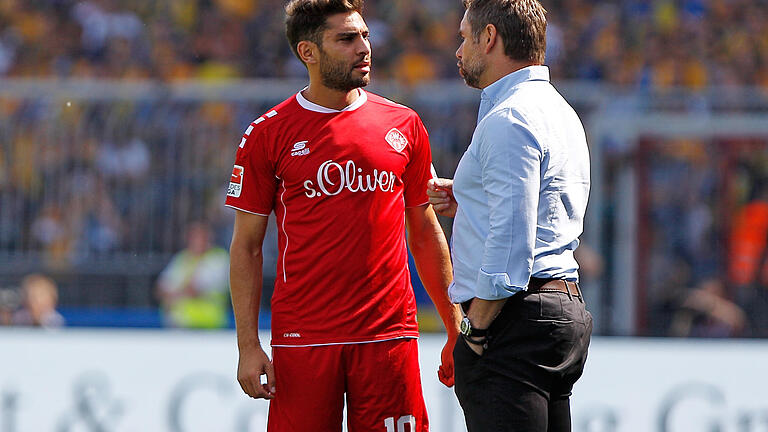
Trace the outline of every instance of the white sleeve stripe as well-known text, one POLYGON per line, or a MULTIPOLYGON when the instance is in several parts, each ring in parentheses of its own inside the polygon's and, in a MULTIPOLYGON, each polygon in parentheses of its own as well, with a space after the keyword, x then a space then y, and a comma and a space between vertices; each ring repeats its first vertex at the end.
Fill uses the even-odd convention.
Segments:
POLYGON ((279 113, 277 111, 273 110, 264 115, 268 118, 270 118, 275 116, 279 113))
POLYGON ((243 138, 239 146, 240 148, 244 148, 247 138, 249 138, 255 126, 265 121, 267 119, 262 116, 251 123, 244 133, 243 138))
POLYGON ((225 204, 225 206, 236 210, 251 214, 265 217, 269 217, 269 215, 267 214, 263 214, 246 210, 243 209, 229 204, 225 204))

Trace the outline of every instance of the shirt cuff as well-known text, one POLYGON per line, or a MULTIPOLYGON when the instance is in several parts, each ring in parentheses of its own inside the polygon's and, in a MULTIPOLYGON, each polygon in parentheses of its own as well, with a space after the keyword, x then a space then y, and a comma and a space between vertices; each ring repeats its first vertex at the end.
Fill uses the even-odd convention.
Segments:
POLYGON ((523 287, 516 287, 512 285, 507 273, 488 273, 480 269, 477 280, 476 289, 476 297, 485 300, 499 300, 507 298, 526 289, 523 287))

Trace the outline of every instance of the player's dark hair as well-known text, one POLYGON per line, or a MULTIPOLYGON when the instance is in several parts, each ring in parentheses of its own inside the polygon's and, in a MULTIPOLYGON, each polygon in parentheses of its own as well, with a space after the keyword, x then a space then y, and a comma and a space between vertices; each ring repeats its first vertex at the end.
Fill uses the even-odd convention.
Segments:
POLYGON ((302 41, 310 41, 322 48, 322 35, 327 26, 327 17, 339 13, 362 12, 364 0, 292 0, 285 6, 286 16, 286 35, 293 53, 301 60, 297 50, 298 43, 302 41))
POLYGON ((468 12, 467 16, 472 32, 473 39, 476 43, 487 25, 494 25, 503 42, 505 54, 513 60, 531 62, 537 64, 543 64, 545 60, 546 46, 546 11, 538 0, 463 0, 464 5, 468 12))

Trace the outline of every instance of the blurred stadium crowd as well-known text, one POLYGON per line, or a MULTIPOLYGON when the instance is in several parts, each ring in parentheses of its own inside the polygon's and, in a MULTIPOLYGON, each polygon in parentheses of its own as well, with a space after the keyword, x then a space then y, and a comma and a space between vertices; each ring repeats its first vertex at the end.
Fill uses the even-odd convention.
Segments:
MULTIPOLYGON (((60 77, 176 80, 194 78, 304 77, 305 70, 291 54, 284 39, 282 0, 172 0, 159 2, 150 0, 1 0, 0 5, 0 75, 22 77, 60 77)), ((768 86, 768 34, 764 28, 768 17, 768 2, 763 0, 543 0, 548 12, 548 62, 556 79, 593 80, 624 85, 654 87, 683 86, 697 89, 714 85, 747 85, 768 86)), ((452 60, 457 44, 456 28, 463 12, 458 0, 449 5, 443 0, 368 0, 365 16, 371 29, 376 79, 391 78, 409 84, 441 78, 455 78, 456 72, 452 60)))
MULTIPOLYGON (((186 249, 186 228, 206 220, 214 245, 227 246, 234 215, 223 207, 225 184, 243 127, 287 95, 244 88, 241 96, 199 96, 194 90, 206 83, 230 83, 242 78, 305 79, 305 69, 292 55, 284 39, 282 0, 0 0, 0 287, 18 285, 26 273, 45 272, 54 276, 68 323, 79 323, 76 308, 114 306, 110 318, 131 308, 161 307, 168 296, 155 283, 176 252, 186 249), (6 94, 1 86, 17 79, 44 79, 37 85, 6 94), (86 86, 72 90, 57 88, 58 79, 84 80, 86 86), (182 90, 168 88, 177 82, 192 84, 182 90)), ((759 277, 768 249, 768 193, 768 136, 745 141, 677 139, 651 141, 639 155, 608 138, 593 157, 603 159, 605 197, 601 210, 606 228, 619 224, 615 200, 625 199, 617 185, 622 172, 645 158, 639 169, 648 191, 640 231, 647 241, 640 261, 647 306, 645 334, 691 336, 768 336, 768 301, 768 277, 759 277)), ((721 86, 746 88, 748 93, 768 93, 768 0, 542 0, 549 12, 548 61, 556 84, 568 82, 631 90, 642 95, 682 88, 693 94, 721 86)), ((478 100, 431 91, 429 85, 452 82, 462 89, 455 68, 456 30, 463 10, 458 0, 448 6, 444 0, 367 0, 365 13, 374 50, 374 82, 396 82, 397 94, 386 94, 417 109, 430 133, 435 165, 440 176, 451 176, 473 130, 478 100), (417 95, 418 86, 426 86, 429 98, 417 95)), ((585 278, 607 284, 614 280, 611 236, 603 235, 603 244, 587 244, 580 260, 585 278)), ((597 111, 613 111, 625 101, 611 93, 605 102, 591 99, 589 90, 569 99, 585 118, 597 111)), ((697 111, 701 104, 682 104, 697 111)), ((7 290, 0 299, 15 297, 7 290)))

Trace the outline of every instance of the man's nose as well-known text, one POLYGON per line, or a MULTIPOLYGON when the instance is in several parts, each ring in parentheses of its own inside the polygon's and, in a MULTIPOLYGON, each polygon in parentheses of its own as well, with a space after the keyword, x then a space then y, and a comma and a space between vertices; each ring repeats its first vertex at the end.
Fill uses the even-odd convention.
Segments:
POLYGON ((360 39, 361 43, 359 43, 358 50, 358 54, 364 55, 368 56, 371 52, 370 42, 366 39, 361 37, 360 39))

